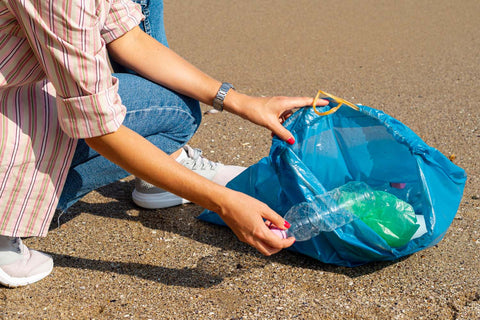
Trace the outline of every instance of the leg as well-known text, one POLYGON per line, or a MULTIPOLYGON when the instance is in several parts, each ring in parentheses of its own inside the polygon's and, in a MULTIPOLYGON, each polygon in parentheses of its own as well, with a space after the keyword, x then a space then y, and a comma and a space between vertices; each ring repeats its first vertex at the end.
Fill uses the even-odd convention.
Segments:
MULTIPOLYGON (((142 134, 149 140, 168 153, 174 152, 189 140, 200 123, 201 115, 198 102, 178 95, 146 80, 132 75, 116 75, 121 78, 119 93, 128 110, 124 125, 142 134), (159 119, 164 121, 151 121, 159 119)), ((65 210, 88 192, 126 176, 128 173, 99 155, 88 147, 82 139, 78 145, 58 206, 60 210, 65 210)), ((36 251, 28 249, 22 242, 20 238, 10 237, 0 235, 0 284, 11 287, 21 286, 38 281, 48 275, 53 267, 53 261, 51 257, 36 251)), ((140 27, 163 44, 168 46, 163 25, 163 0, 133 0, 141 5, 145 18, 140 27)), ((120 70, 131 73, 132 72, 112 62, 113 70, 120 70)))
MULTIPOLYGON (((161 86, 133 74, 114 74, 119 80, 119 93, 124 104, 127 108, 127 114, 123 124, 141 135, 168 154, 172 154, 188 142, 195 132, 201 120, 201 111, 197 101, 177 94, 161 86)), ((91 191, 116 181, 130 174, 103 157, 88 147, 84 141, 80 140, 78 144, 57 209, 65 210, 86 194, 91 191)))
MULTIPOLYGON (((115 71, 124 73, 114 74, 120 81, 119 93, 128 111, 124 124, 144 137, 168 154, 178 155, 183 151, 183 160, 178 161, 190 168, 199 168, 196 172, 220 184, 225 184, 244 169, 243 168, 216 164, 203 158, 198 149, 180 149, 193 135, 201 121, 201 113, 198 102, 192 99, 184 97, 142 78, 134 75, 134 72, 112 62, 115 71)), ((65 210, 90 191, 128 176, 127 172, 102 157, 88 147, 84 141, 79 141, 70 171, 58 205, 58 209, 65 210)), ((155 208, 184 203, 186 200, 165 192, 143 181, 137 180, 133 197, 135 202, 141 206, 155 208), (169 199, 165 202, 162 197, 165 196, 169 199)), ((159 0, 131 0, 140 4, 146 18, 139 27, 163 44, 168 46, 166 38, 163 21, 163 2, 159 0)))
MULTIPOLYGON (((119 93, 123 103, 127 108, 127 115, 123 124, 146 138, 165 152, 171 154, 178 151, 191 137, 196 130, 201 120, 201 113, 198 102, 186 97, 181 96, 156 84, 135 75, 133 71, 128 70, 112 61, 112 67, 119 73, 114 74, 119 80, 119 93)), ((84 141, 80 139, 57 209, 65 210, 90 191, 128 176, 127 172, 110 162, 88 147, 84 141)), ((143 30, 163 44, 168 46, 163 21, 163 0, 131 0, 141 5, 145 20, 139 25, 143 30)))

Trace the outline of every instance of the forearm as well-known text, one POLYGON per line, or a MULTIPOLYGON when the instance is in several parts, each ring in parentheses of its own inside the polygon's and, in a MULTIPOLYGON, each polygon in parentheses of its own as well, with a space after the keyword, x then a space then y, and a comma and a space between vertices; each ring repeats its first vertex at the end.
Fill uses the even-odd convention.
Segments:
POLYGON ((169 156, 141 136, 122 125, 116 132, 106 135, 98 137, 85 139, 88 145, 108 159, 134 175, 159 187, 163 188, 213 211, 221 213, 221 209, 222 197, 228 196, 231 191, 226 188, 216 184, 189 170, 182 166, 169 156))
MULTIPOLYGON (((210 106, 220 87, 221 83, 201 71, 172 51, 136 27, 108 45, 108 50, 113 59, 123 65, 135 71, 144 77, 180 93, 200 101, 210 106)), ((230 90, 224 99, 224 109, 268 129, 285 141, 293 139, 292 134, 283 127, 278 119, 288 117, 292 109, 309 105, 314 101, 312 97, 253 97, 242 94, 234 90, 230 90)), ((326 105, 327 101, 319 99, 316 105, 326 105)))
POLYGON ((142 31, 137 27, 111 43, 107 47, 110 54, 115 61, 135 71, 139 74, 148 79, 178 92, 207 104, 211 105, 221 83, 204 73, 181 57, 173 51, 160 43, 142 31))
POLYGON ((85 139, 88 145, 110 160, 136 176, 198 204, 203 207, 217 212, 241 240, 250 244, 264 254, 269 255, 293 244, 294 238, 281 239, 273 234, 266 226, 263 219, 269 220, 279 227, 283 229, 286 221, 264 204, 253 198, 214 183, 207 179, 187 169, 142 137, 126 127, 121 126, 116 132, 102 136, 85 139))

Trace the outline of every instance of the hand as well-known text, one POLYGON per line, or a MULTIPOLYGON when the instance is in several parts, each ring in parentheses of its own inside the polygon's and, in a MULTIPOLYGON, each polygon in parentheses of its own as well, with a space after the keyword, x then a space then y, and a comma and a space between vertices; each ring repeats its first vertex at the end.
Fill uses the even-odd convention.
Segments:
POLYGON ((267 226, 263 219, 270 221, 280 229, 285 230, 285 220, 279 215, 272 210, 265 204, 245 194, 230 190, 227 193, 220 211, 220 215, 225 222, 233 231, 241 241, 249 244, 254 247, 263 254, 268 256, 278 252, 282 249, 291 246, 296 240, 292 237, 282 239, 273 233, 267 226))
POLYGON ((197 174, 181 165, 137 133, 122 125, 116 132, 102 136, 85 139, 86 143, 93 149, 134 175, 213 211, 218 213, 236 234, 240 240, 250 244, 266 255, 270 255, 294 244, 295 238, 282 239, 273 233, 265 224, 263 219, 269 220, 280 229, 285 229, 285 220, 263 203, 245 194, 227 188, 211 181, 202 176, 197 174), (145 161, 145 159, 157 159, 154 161, 145 161), (138 153, 146 156, 139 158, 138 153))
MULTIPOLYGON (((293 109, 312 105, 314 99, 310 97, 253 97, 241 94, 231 89, 225 99, 225 107, 230 111, 254 123, 262 126, 270 130, 281 139, 292 144, 295 142, 292 134, 282 125, 285 120, 293 114, 293 109)), ((321 99, 317 99, 317 106, 324 106, 328 104, 328 101, 321 99)))

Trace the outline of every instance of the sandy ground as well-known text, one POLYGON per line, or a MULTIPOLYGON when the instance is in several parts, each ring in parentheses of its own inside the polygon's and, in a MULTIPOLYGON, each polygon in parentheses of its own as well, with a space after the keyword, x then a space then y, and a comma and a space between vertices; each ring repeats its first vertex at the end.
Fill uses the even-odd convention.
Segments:
MULTIPOLYGON (((131 178, 91 193, 53 224, 47 238, 26 240, 28 246, 53 254, 56 267, 51 275, 38 284, 16 289, 0 288, 0 318, 9 319, 480 319, 480 166, 479 90, 480 62, 480 2, 476 0, 340 1, 285 0, 243 1, 167 1, 166 5, 166 27, 171 47, 205 71, 219 79, 231 81, 242 92, 259 95, 315 95, 317 88, 385 111, 408 125, 428 143, 447 155, 456 154, 455 162, 468 172, 468 181, 458 213, 443 241, 434 247, 397 261, 350 268, 327 265, 301 255, 285 251, 271 257, 264 257, 236 239, 229 229, 200 222, 195 218, 203 209, 193 204, 163 210, 149 211, 138 208, 130 200, 131 178)), ((251 165, 269 153, 270 133, 227 113, 207 116, 192 144, 203 149, 210 159, 238 165, 251 165)))

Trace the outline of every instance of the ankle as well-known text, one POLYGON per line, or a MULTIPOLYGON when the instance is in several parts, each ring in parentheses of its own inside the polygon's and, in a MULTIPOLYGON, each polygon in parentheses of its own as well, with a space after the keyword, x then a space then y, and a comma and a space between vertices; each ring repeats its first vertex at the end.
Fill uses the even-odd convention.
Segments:
POLYGON ((15 248, 14 243, 18 240, 16 240, 17 238, 15 237, 0 235, 0 251, 7 251, 14 250, 15 248))
POLYGON ((7 265, 16 262, 22 258, 21 239, 16 237, 0 236, 0 266, 7 265))

